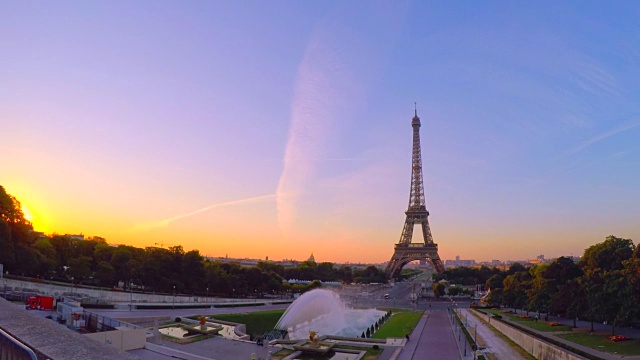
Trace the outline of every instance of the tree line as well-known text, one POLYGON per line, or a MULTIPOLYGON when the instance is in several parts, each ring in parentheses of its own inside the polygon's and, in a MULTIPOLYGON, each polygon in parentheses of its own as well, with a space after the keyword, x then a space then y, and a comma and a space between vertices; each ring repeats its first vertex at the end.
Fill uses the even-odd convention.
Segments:
POLYGON ((273 262, 259 262, 255 267, 246 267, 233 263, 210 261, 202 256, 198 250, 184 251, 183 246, 139 248, 127 245, 111 246, 102 237, 92 237, 82 240, 68 236, 55 234, 47 236, 35 233, 29 221, 25 219, 19 201, 11 195, 0 184, 0 264, 4 264, 4 270, 10 274, 80 284, 94 285, 110 288, 117 287, 121 283, 123 289, 135 289, 153 292, 232 296, 260 296, 266 294, 277 294, 301 292, 321 285, 318 281, 306 285, 288 284, 283 279, 331 281, 369 283, 386 281, 384 272, 373 265, 363 269, 347 266, 337 266, 329 262, 318 263, 305 261, 290 269, 273 262))
POLYGON ((541 264, 527 268, 516 262, 506 271, 492 270, 492 275, 486 279, 489 274, 486 270, 480 275, 478 270, 460 268, 443 276, 457 276, 457 280, 466 279, 468 283, 484 284, 489 291, 486 301, 490 306, 506 306, 517 310, 542 314, 555 314, 572 319, 582 319, 593 322, 605 322, 612 326, 612 333, 619 326, 626 326, 640 321, 640 246, 635 246, 631 240, 608 235, 605 241, 589 247, 577 263, 566 257, 560 257, 548 264, 541 264))

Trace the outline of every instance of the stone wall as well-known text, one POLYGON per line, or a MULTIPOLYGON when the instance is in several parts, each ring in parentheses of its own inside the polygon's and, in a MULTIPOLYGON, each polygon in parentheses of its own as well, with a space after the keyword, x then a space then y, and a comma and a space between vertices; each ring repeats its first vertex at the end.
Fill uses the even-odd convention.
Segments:
POLYGON ((85 336, 98 341, 104 344, 109 345, 121 350, 126 351, 137 349, 141 349, 145 347, 146 339, 146 329, 129 329, 125 330, 117 330, 87 334, 85 336))
POLYGON ((544 360, 582 360, 586 358, 569 352, 568 351, 557 346, 543 341, 537 338, 523 332, 509 325, 495 319, 491 319, 489 315, 483 314, 475 310, 471 310, 488 322, 495 328, 521 347, 530 354, 537 359, 544 360))
MULTIPOLYGON (((171 294, 152 294, 148 293, 140 294, 135 292, 131 293, 123 291, 111 291, 96 289, 76 287, 34 282, 4 278, 1 286, 0 291, 4 291, 4 281, 6 280, 7 286, 10 291, 14 290, 19 291, 32 291, 40 294, 54 296, 61 296, 65 293, 81 294, 96 299, 102 300, 106 302, 128 302, 132 300, 135 302, 145 301, 155 303, 169 303, 196 302, 209 303, 222 301, 221 299, 210 297, 186 296, 176 295, 175 297, 171 294)), ((229 302, 234 300, 224 299, 224 302, 229 302)))

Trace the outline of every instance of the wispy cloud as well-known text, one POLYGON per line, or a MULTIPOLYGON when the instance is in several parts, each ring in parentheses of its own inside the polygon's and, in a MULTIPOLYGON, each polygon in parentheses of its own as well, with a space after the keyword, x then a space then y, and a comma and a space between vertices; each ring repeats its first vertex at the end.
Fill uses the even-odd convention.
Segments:
POLYGON ((203 213, 212 209, 228 206, 245 204, 257 202, 275 198, 276 194, 270 194, 268 195, 263 195, 225 202, 213 204, 187 213, 160 220, 142 223, 134 225, 131 231, 148 231, 156 228, 165 227, 175 221, 199 214, 203 213))
POLYGON ((285 153, 283 170, 276 192, 278 224, 284 237, 290 238, 294 230, 302 196, 311 192, 315 180, 318 161, 350 161, 351 159, 330 157, 327 150, 336 142, 340 141, 340 129, 360 118, 355 112, 362 107, 372 81, 382 74, 380 70, 409 8, 408 3, 380 4, 367 9, 345 3, 334 10, 342 16, 350 12, 362 21, 346 25, 333 22, 334 17, 329 16, 315 29, 297 72, 291 112, 291 121, 285 153), (358 28, 359 23, 366 23, 365 19, 376 24, 375 28, 358 28))
POLYGON ((579 145, 572 148, 565 152, 562 156, 565 157, 572 155, 584 150, 593 145, 599 142, 615 135, 629 130, 640 126, 640 120, 635 120, 635 121, 619 126, 613 129, 595 136, 579 145))
POLYGON ((614 76, 609 73, 606 69, 598 65, 593 60, 586 60, 578 61, 573 64, 572 71, 576 76, 576 83, 585 91, 598 94, 605 93, 615 96, 620 96, 620 90, 617 82, 614 76))

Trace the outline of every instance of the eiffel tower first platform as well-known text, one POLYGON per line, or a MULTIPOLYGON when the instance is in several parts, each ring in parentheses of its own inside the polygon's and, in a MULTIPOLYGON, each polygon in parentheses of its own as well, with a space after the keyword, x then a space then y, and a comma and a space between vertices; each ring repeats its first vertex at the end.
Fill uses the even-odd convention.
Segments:
POLYGON ((406 219, 399 243, 395 245, 394 253, 386 268, 387 277, 391 279, 398 277, 403 267, 409 262, 418 260, 423 261, 430 261, 436 270, 440 273, 444 271, 444 267, 438 253, 438 246, 434 243, 428 220, 429 213, 426 209, 424 191, 422 169, 420 138, 419 132, 421 124, 416 109, 415 114, 412 120, 413 136, 412 170, 409 205, 406 213, 406 219), (415 224, 420 224, 422 228, 423 238, 423 242, 412 243, 413 228, 415 224))

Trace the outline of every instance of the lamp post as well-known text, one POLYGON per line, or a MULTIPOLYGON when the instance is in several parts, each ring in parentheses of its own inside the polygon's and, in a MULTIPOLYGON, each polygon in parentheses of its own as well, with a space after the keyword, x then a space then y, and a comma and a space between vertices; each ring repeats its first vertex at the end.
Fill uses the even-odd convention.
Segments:
POLYGON ((474 329, 474 339, 475 349, 476 351, 474 351, 474 360, 476 359, 476 354, 477 348, 478 350, 477 341, 477 328, 478 324, 476 322, 474 329))
POLYGON ((172 309, 175 309, 175 284, 173 287, 173 298, 172 309))
POLYGON ((5 278, 4 283, 4 297, 6 301, 7 298, 7 281, 5 278))
POLYGON ((464 338, 464 356, 468 355, 467 354, 466 342, 467 340, 466 335, 464 338))
POLYGON ((209 287, 206 288, 207 293, 207 297, 209 297, 209 287))
POLYGON ((130 292, 130 301, 129 308, 130 306, 130 311, 132 311, 132 296, 133 298, 132 289, 132 281, 131 279, 129 284, 130 292))

